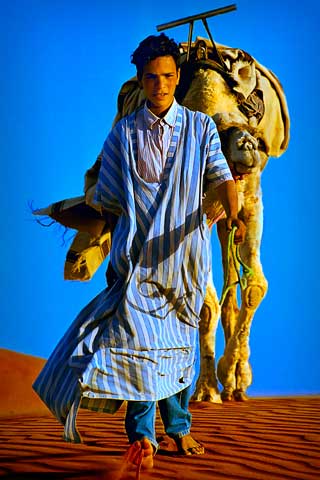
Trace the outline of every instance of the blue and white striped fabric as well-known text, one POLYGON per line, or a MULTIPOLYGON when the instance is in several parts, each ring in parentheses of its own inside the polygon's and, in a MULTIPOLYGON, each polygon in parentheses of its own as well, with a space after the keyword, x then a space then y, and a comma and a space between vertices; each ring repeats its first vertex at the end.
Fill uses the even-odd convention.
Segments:
POLYGON ((65 439, 72 441, 81 441, 75 423, 78 405, 97 411, 111 412, 116 410, 123 400, 160 400, 176 393, 191 384, 193 376, 196 333, 211 263, 209 231, 202 210, 203 183, 212 182, 216 185, 233 178, 220 148, 220 142, 214 122, 206 115, 178 106, 177 118, 161 183, 148 183, 139 176, 137 170, 137 135, 135 125, 135 113, 118 122, 105 142, 96 195, 96 200, 103 208, 119 214, 119 220, 113 235, 110 261, 119 278, 110 290, 103 290, 78 316, 58 345, 34 384, 35 389, 54 414, 65 426, 65 439))

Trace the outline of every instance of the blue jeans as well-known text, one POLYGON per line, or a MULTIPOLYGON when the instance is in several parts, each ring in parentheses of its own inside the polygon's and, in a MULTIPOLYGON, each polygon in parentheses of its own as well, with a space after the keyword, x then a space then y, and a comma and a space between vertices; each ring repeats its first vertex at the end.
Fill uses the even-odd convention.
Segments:
MULTIPOLYGON (((172 396, 159 401, 158 404, 161 417, 167 435, 173 438, 180 438, 190 433, 192 416, 188 409, 188 405, 191 394, 191 385, 183 390, 172 396)), ((127 410, 125 420, 125 426, 128 438, 130 443, 143 438, 148 438, 155 448, 159 448, 156 439, 155 427, 156 409, 156 401, 127 401, 127 410)))

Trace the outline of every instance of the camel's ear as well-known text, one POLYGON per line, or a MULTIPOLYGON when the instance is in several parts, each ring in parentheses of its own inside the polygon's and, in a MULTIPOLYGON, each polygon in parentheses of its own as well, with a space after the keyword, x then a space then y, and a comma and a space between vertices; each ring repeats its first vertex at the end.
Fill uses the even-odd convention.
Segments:
POLYGON ((288 146, 290 135, 290 120, 288 108, 285 95, 281 84, 278 78, 267 68, 255 61, 257 70, 259 74, 259 86, 262 91, 265 109, 264 115, 261 121, 258 125, 258 129, 262 134, 261 136, 266 146, 268 156, 278 157, 285 152, 288 146))

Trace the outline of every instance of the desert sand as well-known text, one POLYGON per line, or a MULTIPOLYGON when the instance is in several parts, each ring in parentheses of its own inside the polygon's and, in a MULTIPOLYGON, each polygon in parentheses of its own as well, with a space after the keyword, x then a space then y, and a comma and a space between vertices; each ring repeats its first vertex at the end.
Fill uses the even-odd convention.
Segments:
MULTIPOLYGON (((243 403, 228 402, 220 405, 203 402, 190 404, 193 417, 193 434, 207 448, 204 456, 178 457, 171 444, 164 437, 163 448, 156 456, 153 471, 140 471, 140 480, 158 479, 163 480, 248 480, 254 479, 287 480, 320 479, 320 396, 278 398, 252 398, 243 403)), ((84 444, 76 445, 62 441, 62 427, 32 391, 31 384, 46 360, 1 349, 0 350, 1 395, 0 400, 0 476, 4 478, 21 479, 136 480, 136 472, 130 470, 124 459, 128 445, 123 425, 124 407, 114 416, 94 413, 84 410, 79 412, 78 426, 84 440, 84 444)), ((157 435, 164 435, 159 417, 157 421, 157 435)))

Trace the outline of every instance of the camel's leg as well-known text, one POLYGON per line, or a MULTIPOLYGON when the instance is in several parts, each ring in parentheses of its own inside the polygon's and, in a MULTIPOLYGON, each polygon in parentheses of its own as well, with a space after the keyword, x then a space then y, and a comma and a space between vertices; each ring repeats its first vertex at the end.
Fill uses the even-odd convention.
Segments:
POLYGON ((247 190, 242 211, 243 218, 247 227, 247 233, 245 242, 240 247, 240 253, 243 260, 253 271, 253 276, 249 278, 246 288, 242 291, 241 298, 241 307, 235 333, 239 341, 240 355, 236 372, 236 389, 234 393, 235 400, 246 400, 245 392, 252 381, 252 374, 249 362, 250 350, 249 345, 250 329, 254 315, 265 295, 267 291, 267 281, 263 273, 260 257, 260 252, 263 224, 263 217, 262 212, 263 208, 260 187, 259 176, 256 176, 255 181, 247 184, 249 190, 251 186, 251 194, 247 190))
POLYGON ((234 335, 238 337, 239 350, 240 354, 236 370, 236 388, 234 392, 235 399, 241 401, 246 399, 246 391, 252 381, 252 371, 249 363, 250 349, 249 345, 250 329, 254 315, 266 293, 267 289, 267 282, 263 274, 260 262, 253 251, 249 256, 244 254, 243 258, 246 264, 250 265, 253 269, 254 275, 248 282, 247 286, 243 291, 241 297, 242 298, 241 307, 234 335))
MULTIPOLYGON (((237 387, 236 382, 236 370, 239 357, 239 341, 234 335, 235 328, 237 323, 239 311, 237 299, 237 289, 235 285, 229 290, 221 309, 221 319, 224 332, 225 342, 225 348, 223 356, 219 359, 217 371, 218 377, 223 387, 221 397, 223 401, 233 400, 233 393, 237 387)), ((218 233, 222 251, 224 278, 226 279, 228 269, 229 269, 228 278, 228 285, 234 284, 237 280, 237 275, 231 260, 227 266, 227 253, 228 233, 226 229, 226 225, 225 220, 221 220, 218 224, 218 233)))
POLYGON ((192 399, 196 401, 208 401, 216 403, 221 403, 221 402, 216 375, 215 358, 215 347, 216 331, 220 312, 219 303, 216 291, 210 278, 207 288, 205 300, 200 316, 201 318, 199 325, 200 357, 200 371, 196 386, 196 389, 192 399))
MULTIPOLYGON (((262 208, 261 197, 258 193, 254 195, 247 195, 241 214, 245 222, 247 229, 245 242, 240 247, 240 253, 243 260, 253 271, 253 276, 248 280, 248 284, 241 294, 241 307, 239 312, 236 308, 236 293, 232 292, 222 308, 222 323, 224 327, 226 339, 226 346, 224 354, 218 365, 218 377, 224 388, 221 396, 224 401, 234 398, 239 401, 247 399, 245 393, 252 380, 252 374, 249 359, 250 354, 249 341, 250 329, 253 317, 267 290, 267 282, 263 274, 260 258, 260 249, 262 230, 262 208)), ((218 230, 221 243, 224 265, 226 261, 226 246, 225 229, 222 222, 218 230)))

